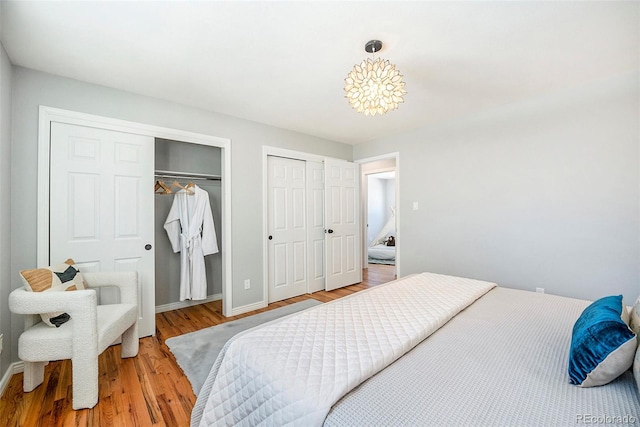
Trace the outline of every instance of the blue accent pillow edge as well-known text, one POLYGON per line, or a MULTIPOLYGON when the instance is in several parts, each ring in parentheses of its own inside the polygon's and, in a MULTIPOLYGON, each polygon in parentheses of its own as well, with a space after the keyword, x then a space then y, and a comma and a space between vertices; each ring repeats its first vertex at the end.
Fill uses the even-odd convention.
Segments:
POLYGON ((601 297, 586 307, 574 325, 572 335, 568 369, 569 375, 569 383, 577 385, 581 385, 592 371, 610 354, 631 339, 637 338, 622 319, 622 312, 623 306, 622 295, 601 297))

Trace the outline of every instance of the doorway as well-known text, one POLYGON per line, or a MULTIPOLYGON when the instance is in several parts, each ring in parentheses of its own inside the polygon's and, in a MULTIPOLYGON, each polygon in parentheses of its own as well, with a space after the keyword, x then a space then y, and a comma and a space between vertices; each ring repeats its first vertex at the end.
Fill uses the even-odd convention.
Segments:
POLYGON ((264 147, 263 168, 264 172, 263 203, 265 239, 264 254, 264 274, 267 284, 264 288, 264 304, 306 293, 335 289, 362 281, 359 188, 359 165, 343 160, 272 147, 264 147))
MULTIPOLYGON (((164 227, 167 216, 174 201, 175 191, 180 187, 174 187, 172 193, 158 192, 154 193, 155 277, 155 295, 156 313, 183 308, 189 306, 222 299, 223 277, 222 255, 226 250, 222 240, 223 180, 229 177, 222 177, 222 149, 218 147, 185 143, 180 141, 155 138, 155 178, 168 185, 172 182, 185 186, 192 183, 207 194, 213 219, 213 232, 218 252, 204 256, 206 288, 206 300, 181 300, 181 273, 182 269, 180 253, 174 253, 170 240, 164 227)), ((208 229, 204 234, 212 232, 208 229)))
POLYGON ((395 170, 366 174, 367 182, 367 250, 368 264, 379 264, 395 266, 397 242, 395 211, 396 207, 395 186, 395 170))
POLYGON ((362 262, 365 269, 373 267, 387 271, 392 270, 394 278, 400 276, 400 252, 401 240, 399 236, 399 153, 391 153, 385 155, 358 160, 361 165, 361 176, 362 196, 361 200, 363 245, 362 250, 362 262))
MULTIPOLYGON (((91 128, 123 134, 143 136, 152 138, 162 138, 194 144, 221 148, 221 157, 222 175, 231 174, 230 139, 216 137, 110 118, 49 107, 41 106, 39 114, 38 155, 38 194, 37 213, 38 217, 37 238, 37 265, 42 266, 51 264, 51 205, 50 201, 51 189, 50 175, 51 171, 51 130, 53 122, 72 125, 82 128, 91 128)), ((148 296, 140 303, 141 313, 146 313, 145 331, 140 330, 141 336, 155 334, 155 316, 151 315, 155 310, 155 292, 146 292, 155 286, 155 279, 152 272, 145 282, 140 282, 139 286, 145 287, 145 291, 140 294, 148 296)), ((231 201, 230 180, 222 181, 223 193, 221 223, 223 248, 231 248, 231 201)), ((230 315, 232 308, 232 286, 231 253, 222 253, 222 270, 223 282, 222 286, 223 314, 230 315)), ((134 153, 124 147, 121 153, 124 160, 130 161, 134 153)), ((144 178, 153 183, 153 169, 143 172, 144 178)), ((143 203, 143 208, 153 212, 153 199, 148 203, 143 203)), ((147 241, 143 247, 153 249, 155 241, 147 241)), ((151 184, 147 190, 146 184, 140 186, 139 190, 151 193, 151 184)), ((133 222, 123 223, 123 229, 128 230, 133 222)), ((123 184, 125 190, 131 188, 123 184)), ((122 193, 126 197, 130 192, 122 193)), ((153 223, 153 216, 148 222, 153 223)), ((88 144, 85 148, 90 148, 88 144)))

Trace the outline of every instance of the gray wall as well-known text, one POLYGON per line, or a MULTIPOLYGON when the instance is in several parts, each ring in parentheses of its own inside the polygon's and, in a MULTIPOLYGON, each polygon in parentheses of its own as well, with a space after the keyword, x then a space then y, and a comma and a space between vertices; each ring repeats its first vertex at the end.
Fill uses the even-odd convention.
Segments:
POLYGON ((395 208, 395 179, 385 179, 377 178, 376 174, 366 175, 368 179, 368 195, 367 199, 368 203, 367 228, 367 244, 370 245, 374 239, 386 224, 392 215, 391 208, 395 208))
POLYGON ((384 180, 374 178, 374 175, 367 175, 368 183, 368 188, 367 203, 368 201, 367 230, 368 234, 367 239, 367 245, 371 244, 371 242, 377 235, 385 224, 386 198, 385 199, 386 194, 384 190, 384 180))
POLYGON ((5 373, 11 362, 11 334, 10 330, 11 318, 8 306, 8 295, 12 288, 12 278, 17 277, 11 274, 11 259, 12 255, 10 246, 11 238, 11 194, 9 190, 12 186, 11 175, 11 95, 12 69, 11 64, 3 46, 0 43, 0 182, 2 186, 0 193, 0 333, 4 334, 3 352, 0 356, 0 378, 5 373))
POLYGON ((469 117, 356 146, 353 158, 358 159, 399 151, 400 252, 403 275, 423 271, 429 271, 494 281, 503 286, 531 290, 541 286, 549 293, 593 300, 603 295, 622 293, 629 304, 639 295, 640 219, 639 169, 640 95, 638 74, 634 73, 487 111, 469 117), (419 201, 419 211, 412 211, 412 201, 419 201))
POLYGON ((385 210, 385 224, 393 216, 391 208, 395 211, 395 202, 396 198, 395 191, 395 179, 393 178, 391 179, 387 179, 383 180, 384 182, 385 199, 386 203, 385 210))
MULTIPOLYGON (((11 197, 12 227, 21 233, 13 233, 11 241, 12 258, 11 277, 17 278, 19 270, 36 266, 36 210, 38 106, 42 105, 227 138, 231 139, 232 173, 230 177, 232 188, 232 208, 233 306, 238 307, 262 300, 263 273, 262 268, 263 247, 262 216, 262 146, 267 145, 334 157, 348 160, 352 160, 352 146, 280 129, 170 102, 94 85, 19 67, 14 67, 13 82, 13 143, 11 156, 13 167, 12 176, 13 182, 20 182, 20 187, 13 186, 11 197), (248 290, 243 289, 243 279, 251 279, 252 287, 248 290)), ((22 324, 12 324, 14 342, 22 329, 22 324)), ((17 360, 17 352, 13 351, 13 360, 17 360)), ((15 279, 12 286, 16 287, 20 284, 15 279)))
MULTIPOLYGON (((173 202, 173 196, 169 195, 156 194, 154 198, 155 204, 155 262, 156 306, 179 302, 180 292, 180 254, 173 251, 163 225, 173 202)), ((221 149, 217 147, 212 147, 166 140, 157 138, 155 146, 155 169, 181 172, 202 173, 214 175, 221 175, 222 166, 221 161, 221 149)), ((215 226, 219 253, 205 256, 205 263, 207 282, 207 295, 222 294, 222 253, 224 249, 222 245, 221 211, 222 205, 222 190, 221 181, 194 180, 193 182, 208 193, 215 226)), ((177 179, 182 185, 186 184, 189 179, 177 179)), ((167 186, 172 183, 173 179, 164 179, 167 186)))

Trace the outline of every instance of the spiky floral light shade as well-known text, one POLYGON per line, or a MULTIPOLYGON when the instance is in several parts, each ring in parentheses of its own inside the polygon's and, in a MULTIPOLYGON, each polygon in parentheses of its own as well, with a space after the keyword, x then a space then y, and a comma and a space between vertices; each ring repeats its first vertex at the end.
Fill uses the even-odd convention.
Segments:
POLYGON ((399 104, 404 102, 403 98, 406 93, 403 77, 393 64, 386 60, 378 59, 367 59, 352 69, 345 80, 345 96, 353 108, 358 112, 367 115, 385 114, 387 112, 398 108, 399 104))

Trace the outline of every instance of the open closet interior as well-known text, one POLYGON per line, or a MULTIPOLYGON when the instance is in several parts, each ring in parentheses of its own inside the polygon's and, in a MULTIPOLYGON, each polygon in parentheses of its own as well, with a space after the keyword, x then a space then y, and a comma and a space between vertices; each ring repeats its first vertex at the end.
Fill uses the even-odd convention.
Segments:
POLYGON ((180 301, 180 283, 181 261, 180 253, 174 253, 164 225, 171 208, 176 193, 184 187, 189 191, 190 185, 196 185, 208 193, 219 252, 204 257, 206 273, 207 289, 206 293, 208 301, 222 299, 223 277, 222 253, 225 249, 222 245, 222 153, 221 148, 177 141, 155 138, 155 177, 154 214, 155 250, 155 292, 156 312, 179 308, 191 302, 180 301), (169 191, 162 188, 163 184, 169 191))

